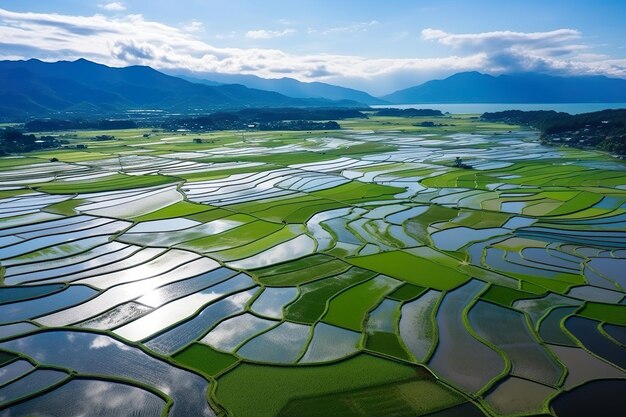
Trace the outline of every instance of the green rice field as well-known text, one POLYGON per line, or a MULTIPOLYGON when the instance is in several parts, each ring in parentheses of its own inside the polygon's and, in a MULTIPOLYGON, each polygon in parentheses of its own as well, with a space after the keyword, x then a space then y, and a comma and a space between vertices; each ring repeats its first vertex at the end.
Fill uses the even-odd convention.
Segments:
POLYGON ((69 147, 0 158, 0 417, 37 415, 46 406, 80 408, 93 392, 106 392, 112 400, 102 415, 165 416, 554 416, 605 384, 624 384, 626 373, 626 163, 599 151, 542 146, 537 132, 518 126, 485 122, 467 115, 453 115, 436 128, 419 126, 429 118, 374 117, 340 122, 343 129, 325 132, 235 132, 186 133, 146 129, 107 131, 116 140, 94 141, 97 131, 60 132, 69 147), (456 156, 472 168, 455 167, 456 156))

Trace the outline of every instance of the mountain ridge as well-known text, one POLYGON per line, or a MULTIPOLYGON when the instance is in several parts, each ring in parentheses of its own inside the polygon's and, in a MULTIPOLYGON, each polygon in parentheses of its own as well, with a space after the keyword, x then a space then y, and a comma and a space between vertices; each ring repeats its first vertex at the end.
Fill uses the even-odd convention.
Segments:
MULTIPOLYGON (((381 104, 377 99, 365 92, 324 83, 305 83, 291 78, 267 79, 245 74, 220 74, 220 80, 204 80, 181 74, 177 76, 166 74, 148 66, 111 67, 82 58, 74 61, 45 62, 35 59, 12 61, 0 61, 0 117, 4 120, 49 116, 57 117, 91 115, 119 115, 128 110, 155 109, 171 112, 196 113, 259 107, 365 107, 369 104, 381 104), (250 88, 250 84, 291 92, 295 97, 264 89, 250 88), (224 84, 220 81, 245 81, 248 85, 233 83, 224 84)), ((457 103, 580 103, 588 102, 626 103, 626 80, 601 76, 583 76, 565 77, 534 73, 505 74, 496 76, 471 71, 458 73, 441 80, 433 80, 383 96, 382 103, 406 104, 457 103)))
POLYGON ((208 85, 223 84, 241 84, 251 88, 277 92, 290 97, 299 98, 324 98, 332 100, 351 100, 370 105, 381 105, 388 104, 388 102, 363 91, 351 88, 320 82, 303 82, 290 77, 274 78, 264 78, 249 74, 200 73, 196 73, 185 71, 176 71, 171 73, 172 75, 195 82, 204 83, 208 85))
POLYGON ((601 76, 574 76, 570 77, 556 76, 538 73, 514 73, 495 76, 474 71, 457 73, 441 80, 431 80, 416 86, 398 90, 381 98, 396 104, 425 103, 570 103, 603 102, 611 103, 626 102, 626 80, 601 76))
POLYGON ((210 86, 194 83, 165 74, 146 66, 111 67, 83 59, 50 63, 34 59, 23 61, 0 61, 0 115, 8 118, 54 115, 65 113, 87 114, 92 113, 118 113, 125 110, 146 108, 173 111, 197 111, 255 107, 357 107, 363 104, 347 100, 337 101, 320 98, 315 99, 293 98, 274 92, 248 88, 237 84, 210 86))

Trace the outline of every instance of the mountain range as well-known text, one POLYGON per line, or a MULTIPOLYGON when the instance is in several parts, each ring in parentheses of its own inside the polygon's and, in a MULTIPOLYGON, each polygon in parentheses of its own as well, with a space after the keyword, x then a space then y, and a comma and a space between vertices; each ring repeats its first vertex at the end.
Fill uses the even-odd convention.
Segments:
POLYGON ((599 76, 562 77, 535 73, 525 73, 494 76, 475 72, 459 73, 444 79, 430 81, 377 98, 362 91, 319 82, 307 83, 290 78, 266 79, 250 75, 180 73, 176 76, 168 75, 146 66, 110 67, 82 59, 74 61, 44 62, 34 59, 23 61, 0 61, 0 120, 10 120, 57 115, 116 115, 132 109, 148 109, 200 114, 212 111, 259 107, 364 107, 375 104, 489 103, 562 103, 589 102, 626 103, 626 80, 599 76))
POLYGON ((587 103, 591 102, 626 103, 626 80, 622 79, 609 78, 604 76, 587 76, 565 77, 534 73, 511 74, 495 76, 474 72, 463 72, 451 76, 445 79, 429 81, 420 85, 397 91, 381 98, 392 103, 527 103, 587 103))
POLYGON ((388 102, 380 98, 375 97, 363 91, 320 82, 302 82, 295 79, 286 77, 277 79, 268 79, 259 77, 254 75, 244 74, 205 73, 197 74, 186 72, 175 72, 170 75, 178 76, 192 82, 200 83, 208 85, 235 84, 240 84, 252 88, 269 91, 273 91, 290 97, 299 98, 324 98, 332 100, 350 100, 369 105, 380 105, 389 104, 388 102))
POLYGON ((255 107, 356 107, 364 104, 347 100, 337 101, 324 98, 293 98, 274 92, 249 88, 240 84, 217 85, 212 86, 195 83, 164 74, 147 66, 133 66, 121 68, 113 68, 83 59, 71 62, 65 61, 50 63, 33 59, 25 61, 0 61, 0 115, 4 118, 21 118, 31 116, 45 116, 57 114, 117 114, 129 109, 158 109, 177 112, 200 112, 210 110, 255 107))

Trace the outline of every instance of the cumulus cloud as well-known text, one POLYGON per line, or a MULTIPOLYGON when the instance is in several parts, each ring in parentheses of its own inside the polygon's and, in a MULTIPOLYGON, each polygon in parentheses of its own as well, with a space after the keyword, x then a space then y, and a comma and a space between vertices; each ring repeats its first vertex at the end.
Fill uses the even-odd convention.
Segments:
POLYGON ((109 2, 111 3, 100 4, 97 6, 105 10, 110 11, 122 11, 126 10, 126 6, 123 3, 119 2, 109 2))
POLYGON ((529 32, 497 31, 480 33, 462 34, 453 34, 437 29, 427 28, 422 31, 422 37, 426 40, 434 40, 444 45, 463 48, 481 49, 499 47, 503 47, 524 46, 543 49, 544 48, 552 49, 557 46, 569 45, 570 42, 577 41, 581 38, 581 32, 571 29, 562 29, 546 32, 529 32))
POLYGON ((246 37, 252 39, 269 39, 282 37, 290 35, 295 33, 297 31, 288 28, 281 31, 263 30, 264 29, 258 30, 252 30, 246 32, 246 37))
POLYGON ((497 31, 480 33, 460 34, 449 33, 438 29, 427 28, 422 31, 422 39, 435 42, 466 54, 481 54, 485 56, 486 68, 488 72, 536 71, 577 72, 584 68, 583 73, 608 73, 620 76, 626 75, 623 68, 616 73, 606 62, 598 61, 595 64, 586 58, 589 47, 582 43, 582 35, 579 31, 572 29, 561 29, 544 32, 527 32, 497 31))
MULTIPOLYGON (((0 59, 35 58, 50 60, 87 58, 107 65, 122 66, 133 64, 148 65, 164 71, 186 70, 197 73, 245 73, 271 78, 288 75, 303 81, 325 81, 357 88, 366 88, 375 93, 383 93, 434 77, 442 77, 459 71, 476 70, 493 73, 526 69, 579 74, 603 74, 626 77, 626 60, 613 59, 596 55, 583 44, 582 34, 571 29, 534 33, 510 32, 492 32, 473 34, 456 34, 434 29, 425 29, 422 33, 422 42, 434 42, 451 51, 449 56, 430 58, 366 58, 361 56, 317 53, 309 54, 296 54, 269 48, 227 48, 217 47, 199 38, 197 33, 201 25, 187 24, 176 27, 149 20, 138 14, 78 16, 54 14, 12 12, 0 8, 0 59)), ((247 32, 247 36, 258 40, 290 35, 293 29, 286 28, 278 31, 258 30, 247 32)), ((222 36, 235 38, 244 34, 229 33, 222 36)), ((365 23, 367 28, 378 24, 373 21, 365 23)))
POLYGON ((156 56, 156 52, 152 46, 152 45, 145 43, 139 43, 131 40, 126 42, 120 41, 115 41, 110 47, 111 54, 120 61, 130 62, 143 61, 148 61, 153 60, 156 56))
POLYGON ((460 70, 477 65, 476 57, 459 57, 416 59, 366 59, 358 56, 323 54, 295 55, 276 49, 242 48, 219 48, 202 41, 186 30, 147 20, 142 15, 133 15, 112 17, 100 15, 84 16, 12 12, 0 9, 0 45, 12 45, 11 56, 17 56, 22 51, 25 57, 36 57, 44 59, 72 59, 85 57, 110 65, 145 64, 164 70, 173 69, 186 69, 196 72, 252 73, 262 76, 275 77, 287 73, 301 80, 338 79, 343 77, 353 79, 373 79, 379 76, 390 75, 399 70, 419 70, 442 67, 460 70))

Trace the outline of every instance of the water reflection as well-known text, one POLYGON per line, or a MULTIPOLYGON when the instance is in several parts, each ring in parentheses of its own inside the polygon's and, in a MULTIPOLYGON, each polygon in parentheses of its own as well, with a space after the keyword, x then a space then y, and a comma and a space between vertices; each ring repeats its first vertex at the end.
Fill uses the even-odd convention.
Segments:
POLYGON ((11 363, 0 368, 0 385, 4 384, 29 372, 33 370, 34 368, 32 364, 25 360, 18 360, 11 363))
POLYGON ((26 301, 1 305, 0 308, 0 321, 5 323, 29 319, 33 318, 52 311, 74 305, 90 298, 98 292, 86 286, 80 286, 72 286, 60 292, 47 296, 26 301))
POLYGON ((297 288, 267 288, 255 301, 251 308, 256 313, 267 317, 279 319, 283 317, 283 307, 293 300, 298 293, 297 288))
POLYGON ((309 337, 310 327, 304 325, 287 322, 285 322, 249 341, 238 350, 237 354, 242 357, 257 361, 280 363, 290 363, 296 360, 305 346, 309 337))
POLYGON ((301 235, 293 239, 275 246, 274 247, 251 257, 238 261, 230 262, 228 265, 235 268, 248 269, 253 269, 301 257, 311 253, 315 250, 315 241, 306 235, 301 235))
POLYGON ((215 416, 206 401, 207 381, 197 375, 172 366, 148 355, 139 349, 124 344, 108 336, 76 331, 48 331, 1 343, 0 348, 16 351, 35 358, 46 364, 61 366, 73 369, 80 373, 98 374, 126 378, 160 389, 171 397, 174 402, 169 416, 215 416))
POLYGON ((230 296, 214 303, 205 308, 195 317, 163 333, 146 343, 146 346, 158 352, 169 355, 175 352, 181 348, 202 335, 216 323, 226 317, 243 311, 245 304, 251 299, 255 292, 253 288, 230 296))
POLYGON ((40 369, 36 369, 36 370, 0 388, 0 407, 8 403, 24 397, 32 393, 44 390, 60 382, 69 376, 64 372, 54 370, 40 369))
POLYGON ((456 227, 439 231, 432 234, 431 238, 437 248, 449 251, 455 251, 474 241, 480 241, 497 236, 507 234, 511 232, 509 229, 499 228, 474 229, 466 227, 456 227))
POLYGON ((190 316, 203 306, 231 292, 249 288, 255 285, 253 280, 247 275, 243 274, 239 274, 231 279, 201 291, 179 299, 165 305, 130 323, 115 330, 114 332, 127 339, 135 341, 144 339, 190 316))
POLYGON ((125 417, 160 417, 166 401, 145 390, 125 384, 103 381, 75 379, 58 388, 53 391, 18 404, 0 412, 0 417, 29 416, 66 417, 108 416, 125 417))
POLYGON ((232 351, 241 343, 254 335, 263 331, 277 324, 276 322, 259 318, 246 312, 245 314, 232 318, 221 323, 200 341, 218 349, 225 351, 232 351))

